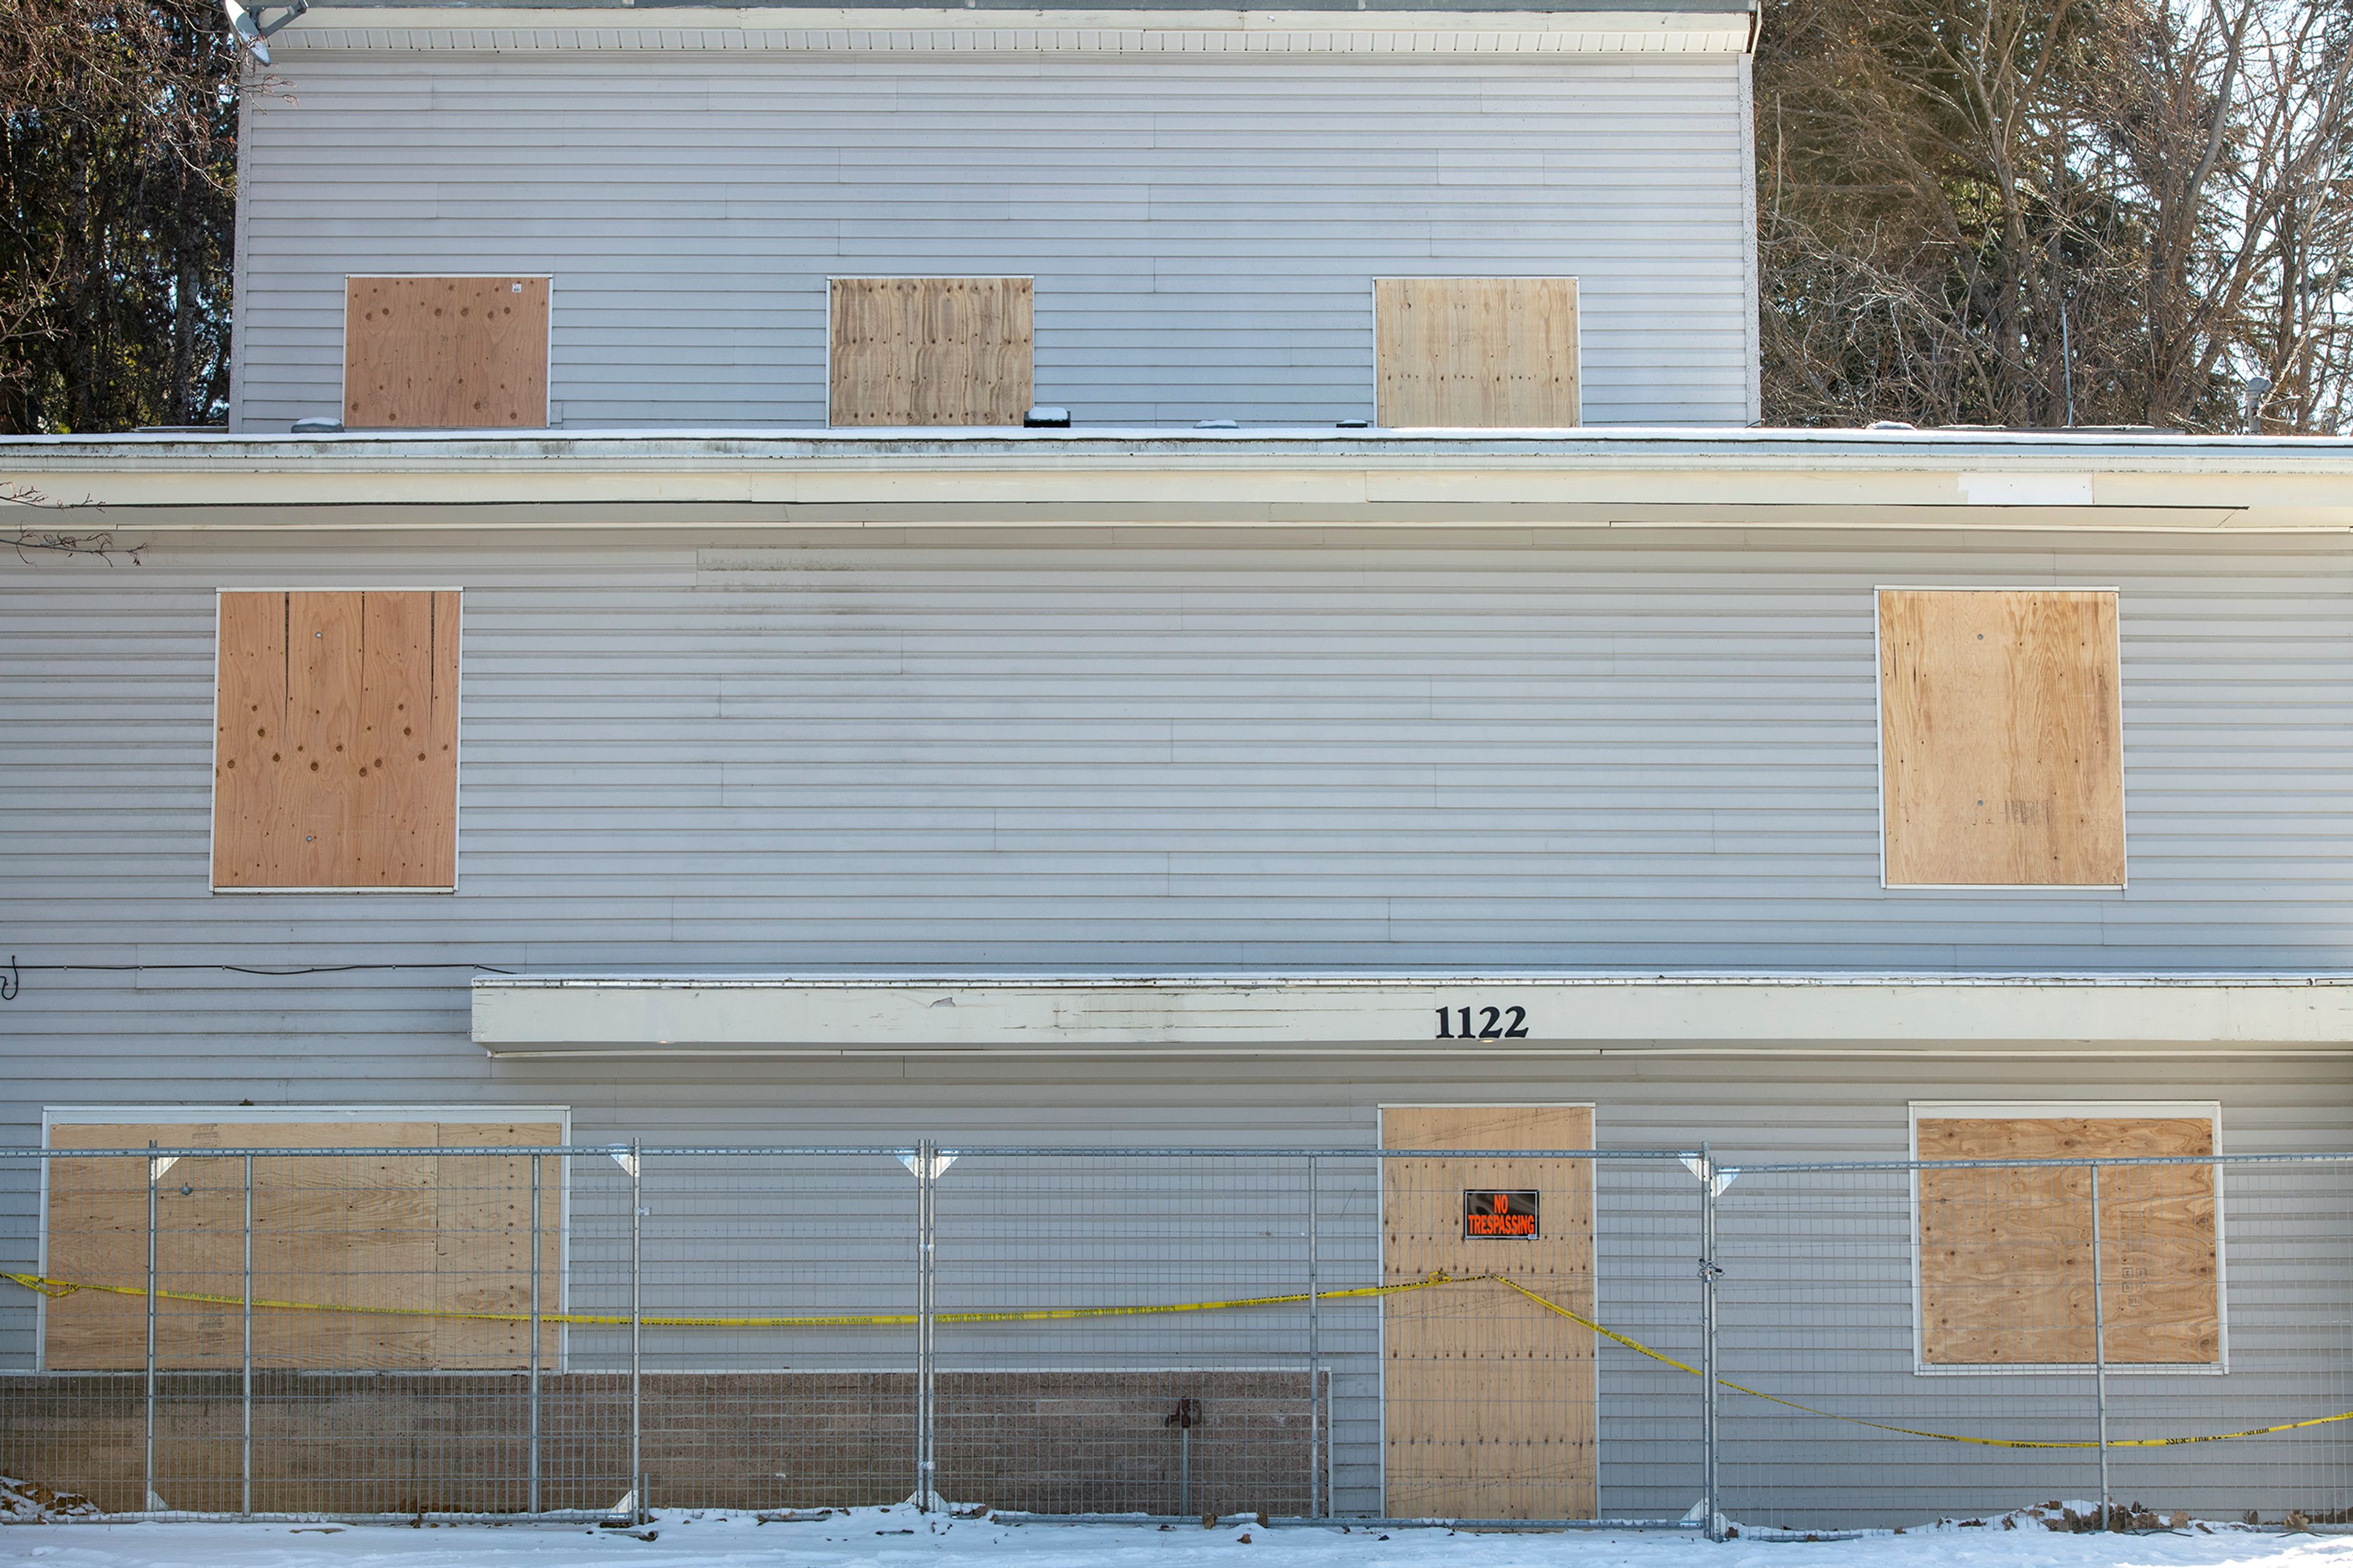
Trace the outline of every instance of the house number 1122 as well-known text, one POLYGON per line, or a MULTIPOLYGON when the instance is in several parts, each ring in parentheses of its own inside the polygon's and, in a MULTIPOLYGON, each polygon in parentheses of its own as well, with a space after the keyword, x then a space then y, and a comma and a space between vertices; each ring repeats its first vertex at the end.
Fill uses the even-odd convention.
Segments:
POLYGON ((1499 1007, 1491 1005, 1475 1009, 1477 1016, 1476 1027, 1473 1022, 1474 1008, 1468 1006, 1451 1008, 1441 1006, 1435 1009, 1438 1022, 1436 1039, 1484 1039, 1529 1037, 1525 1007, 1516 1005, 1499 1007))

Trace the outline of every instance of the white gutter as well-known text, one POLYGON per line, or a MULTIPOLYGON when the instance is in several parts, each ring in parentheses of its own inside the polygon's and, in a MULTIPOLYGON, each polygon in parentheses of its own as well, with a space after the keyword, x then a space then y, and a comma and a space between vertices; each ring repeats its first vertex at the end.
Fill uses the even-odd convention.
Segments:
POLYGON ((1441 977, 912 978, 482 976, 473 983, 472 1037, 492 1056, 674 1055, 1058 1054, 1154 1049, 1188 1054, 1497 1055, 1717 1046, 1905 1051, 1920 1045, 2076 1047, 2315 1047, 2353 1044, 2353 978, 1768 976, 1497 976, 1441 977))

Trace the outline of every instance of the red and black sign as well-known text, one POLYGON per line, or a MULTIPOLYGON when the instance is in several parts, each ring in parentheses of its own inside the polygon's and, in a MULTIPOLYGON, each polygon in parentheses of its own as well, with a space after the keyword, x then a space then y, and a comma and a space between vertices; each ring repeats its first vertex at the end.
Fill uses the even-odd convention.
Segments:
POLYGON ((1540 1236, 1538 1219, 1540 1193, 1535 1191, 1464 1191, 1463 1237, 1472 1239, 1535 1239, 1540 1236))

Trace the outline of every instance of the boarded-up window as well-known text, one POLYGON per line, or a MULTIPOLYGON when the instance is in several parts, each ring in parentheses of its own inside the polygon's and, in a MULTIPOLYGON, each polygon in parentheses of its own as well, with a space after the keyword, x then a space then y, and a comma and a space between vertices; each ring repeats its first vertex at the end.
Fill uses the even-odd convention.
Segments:
POLYGON ((545 278, 353 278, 346 280, 343 422, 350 428, 534 428, 547 426, 549 280, 545 278))
POLYGON ((2121 886, 2125 879, 2125 823, 2116 595, 2106 591, 1886 590, 1878 595, 1885 879, 1890 886, 2121 886))
MULTIPOLYGON (((1925 1366, 2087 1365, 2095 1361, 2092 1175, 2083 1165, 1920 1171, 1918 1180, 1920 1353, 1925 1366)), ((2099 1305, 2107 1362, 2119 1365, 2201 1366, 2221 1362, 2220 1223, 2215 1167, 2201 1164, 2103 1167, 2099 1179, 2099 1305)), ((1922 1110, 1915 1120, 1920 1161, 2188 1157, 2216 1152, 2211 1113, 2177 1115, 1936 1114, 1922 1110)))
MULTIPOLYGON (((562 1144, 561 1121, 339 1121, 52 1125, 51 1148, 376 1148, 416 1152, 254 1158, 252 1195, 253 1340, 257 1364, 278 1367, 414 1370, 513 1367, 528 1364, 533 1275, 532 1159, 523 1156, 436 1155, 436 1149, 562 1144)), ((143 1367, 146 1353, 149 1161, 90 1156, 50 1161, 45 1221, 45 1268, 53 1293, 44 1308, 44 1365, 53 1371, 143 1367)), ((154 1186, 156 1364, 172 1369, 236 1368, 242 1358, 246 1192, 243 1157, 191 1155, 173 1160, 154 1186)), ((543 1312, 560 1310, 562 1156, 540 1157, 539 1282, 543 1312)), ((542 1360, 553 1365, 555 1328, 543 1323, 542 1360)))
POLYGON ((1577 281, 1573 279, 1376 279, 1375 289, 1378 424, 1393 426, 1483 427, 1563 427, 1581 423, 1577 281))
POLYGON ((213 852, 214 886, 220 889, 451 888, 455 881, 459 595, 454 592, 229 592, 220 595, 213 852))
POLYGON ((1032 401, 1032 283, 1027 278, 881 278, 833 279, 830 296, 829 419, 834 426, 1019 426, 1032 401))

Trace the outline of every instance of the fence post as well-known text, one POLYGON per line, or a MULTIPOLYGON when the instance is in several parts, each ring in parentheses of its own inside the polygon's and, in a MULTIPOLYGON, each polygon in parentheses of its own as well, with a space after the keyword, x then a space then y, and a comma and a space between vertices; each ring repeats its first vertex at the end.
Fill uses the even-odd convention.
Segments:
POLYGON ((2094 1325, 2094 1366, 2099 1474, 2100 1524, 2104 1531, 2113 1527, 2109 1468, 2108 1411, 2105 1340, 2104 1283, 2102 1279, 2101 1166, 2094 1163, 2090 1168, 2093 1293, 2094 1325))
POLYGON ((541 1426, 542 1405, 541 1371, 542 1256, 542 1156, 534 1152, 531 1158, 531 1230, 528 1417, 529 1421, 528 1489, 527 1511, 535 1515, 541 1511, 541 1426))
POLYGON ((1701 1192, 1699 1277, 1700 1280, 1703 1481, 1705 1535, 1711 1542, 1723 1540, 1718 1470, 1718 1320, 1717 1280, 1722 1269, 1716 1261, 1718 1183, 1709 1144, 1704 1142, 1700 1152, 1701 1192))
POLYGON ((1321 1420, 1319 1283, 1320 1160, 1312 1153, 1308 1158, 1309 1170, 1307 1252, 1307 1343, 1310 1377, 1308 1394, 1310 1409, 1310 1491, 1308 1517, 1320 1518, 1323 1513, 1321 1452, 1324 1435, 1321 1420))
POLYGON ((241 1514, 252 1513, 253 1281, 253 1156, 249 1153, 243 1157, 243 1255, 241 1304, 241 1514))
POLYGON ((145 1285, 144 1400, 143 1512, 157 1511, 155 1441, 157 1388, 156 1378, 157 1336, 157 1241, 158 1221, 157 1191, 161 1177, 160 1160, 154 1152, 159 1145, 151 1138, 145 1166, 147 1184, 147 1237, 145 1285))
POLYGON ((634 1522, 641 1522, 649 1512, 642 1462, 641 1439, 642 1415, 641 1341, 642 1231, 642 1160, 640 1142, 633 1139, 630 1147, 630 1314, 629 1432, 630 1492, 634 1522))
POLYGON ((935 1199, 936 1144, 927 1139, 917 1141, 914 1163, 917 1191, 916 1280, 915 1502, 920 1512, 931 1512, 935 1493, 936 1455, 934 1360, 935 1274, 935 1199))

